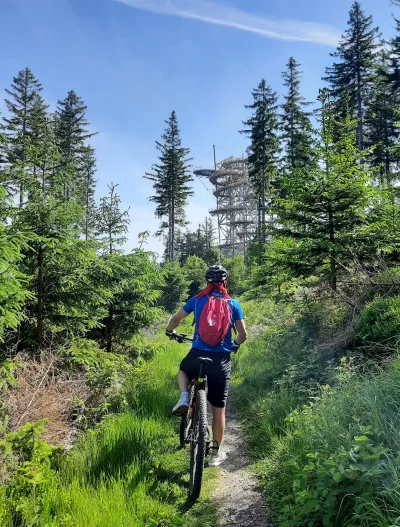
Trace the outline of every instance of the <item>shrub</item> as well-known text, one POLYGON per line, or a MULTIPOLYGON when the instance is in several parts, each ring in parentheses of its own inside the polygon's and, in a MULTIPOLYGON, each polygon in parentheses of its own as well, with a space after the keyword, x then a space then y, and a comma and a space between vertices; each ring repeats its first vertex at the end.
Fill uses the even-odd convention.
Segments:
POLYGON ((385 343, 398 344, 400 337, 400 296, 386 298, 378 297, 368 304, 359 316, 356 329, 356 337, 360 343, 372 342, 384 344, 385 343))

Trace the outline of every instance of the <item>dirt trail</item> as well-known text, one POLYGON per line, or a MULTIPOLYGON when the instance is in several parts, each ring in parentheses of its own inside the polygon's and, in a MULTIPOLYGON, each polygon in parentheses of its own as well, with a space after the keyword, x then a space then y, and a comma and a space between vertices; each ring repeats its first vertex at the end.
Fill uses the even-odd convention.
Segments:
POLYGON ((218 486, 214 492, 214 498, 218 504, 220 521, 220 526, 251 527, 272 527, 264 497, 258 489, 255 477, 248 472, 243 440, 240 426, 234 415, 231 405, 228 400, 227 415, 227 429, 222 449, 228 454, 227 460, 221 465, 222 473, 218 486))

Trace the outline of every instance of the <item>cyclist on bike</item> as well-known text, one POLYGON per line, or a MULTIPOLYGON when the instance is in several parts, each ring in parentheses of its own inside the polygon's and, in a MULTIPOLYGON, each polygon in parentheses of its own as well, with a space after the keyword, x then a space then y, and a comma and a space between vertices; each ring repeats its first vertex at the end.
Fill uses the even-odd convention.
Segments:
POLYGON ((206 274, 207 286, 200 294, 191 298, 176 315, 171 318, 166 330, 166 335, 172 339, 176 333, 175 330, 183 319, 194 311, 195 317, 195 328, 192 348, 188 354, 181 363, 178 375, 178 380, 181 396, 172 411, 176 415, 180 415, 186 411, 189 405, 188 385, 197 376, 199 369, 195 361, 196 357, 209 357, 214 362, 205 364, 204 371, 208 379, 208 399, 212 407, 213 419, 212 425, 214 446, 211 451, 209 466, 219 466, 226 458, 226 454, 219 449, 223 439, 225 428, 225 407, 229 389, 231 366, 231 352, 236 353, 241 345, 247 338, 242 309, 238 301, 229 297, 226 289, 227 271, 221 265, 216 265, 209 268, 206 274), (212 347, 202 340, 199 334, 199 325, 202 310, 205 306, 210 296, 225 298, 229 308, 230 318, 230 327, 223 341, 212 347), (237 334, 236 338, 232 343, 232 331, 235 327, 237 334))

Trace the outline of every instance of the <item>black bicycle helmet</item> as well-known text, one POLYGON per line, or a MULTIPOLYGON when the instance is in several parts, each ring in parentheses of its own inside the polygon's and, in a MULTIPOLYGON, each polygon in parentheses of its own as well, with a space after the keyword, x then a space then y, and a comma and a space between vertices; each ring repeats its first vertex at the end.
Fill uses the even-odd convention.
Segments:
POLYGON ((227 280, 227 270, 223 267, 220 265, 214 265, 209 268, 206 274, 206 278, 207 282, 213 283, 215 284, 219 284, 227 280))

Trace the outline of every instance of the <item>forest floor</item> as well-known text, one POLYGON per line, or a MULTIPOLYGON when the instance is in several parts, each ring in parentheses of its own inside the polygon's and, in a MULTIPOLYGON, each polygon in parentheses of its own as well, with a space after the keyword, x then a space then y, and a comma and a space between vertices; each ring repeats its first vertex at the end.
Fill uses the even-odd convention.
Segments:
POLYGON ((271 527, 265 498, 257 487, 256 477, 248 470, 248 461, 245 450, 245 446, 240 425, 236 418, 230 401, 228 401, 227 412, 227 428, 222 449, 227 453, 227 459, 221 466, 221 475, 212 497, 218 505, 220 526, 251 527, 271 527))

